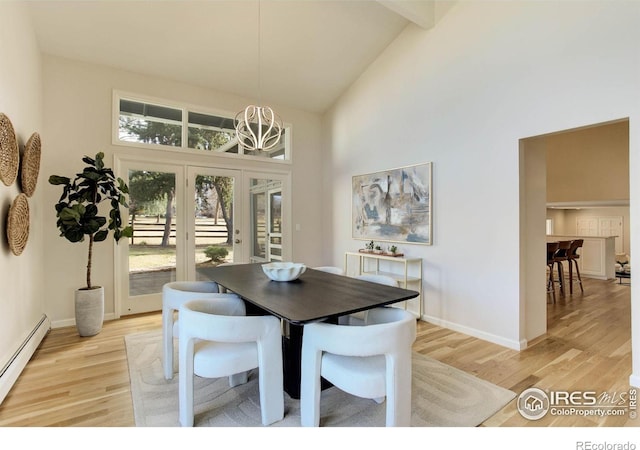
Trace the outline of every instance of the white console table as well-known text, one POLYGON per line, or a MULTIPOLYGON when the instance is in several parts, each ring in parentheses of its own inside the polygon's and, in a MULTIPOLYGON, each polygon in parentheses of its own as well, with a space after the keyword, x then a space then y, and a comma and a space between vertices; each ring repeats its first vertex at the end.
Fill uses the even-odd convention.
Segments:
POLYGON ((391 256, 380 254, 360 252, 346 252, 344 266, 345 274, 349 276, 355 276, 365 274, 374 274, 385 275, 394 278, 402 288, 415 290, 419 292, 419 296, 413 299, 409 300, 392 305, 393 306, 405 309, 414 314, 417 318, 421 318, 423 313, 422 302, 422 258, 406 258, 398 256, 391 256))

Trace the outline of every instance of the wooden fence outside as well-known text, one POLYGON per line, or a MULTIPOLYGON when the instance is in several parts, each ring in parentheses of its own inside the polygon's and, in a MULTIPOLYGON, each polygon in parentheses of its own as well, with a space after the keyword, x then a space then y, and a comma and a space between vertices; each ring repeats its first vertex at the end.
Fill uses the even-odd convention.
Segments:
MULTIPOLYGON (((133 245, 160 245, 165 231, 165 220, 162 218, 143 216, 145 217, 137 217, 133 226, 134 233, 129 242, 133 245)), ((224 243, 227 241, 227 229, 224 221, 219 219, 217 225, 214 219, 206 218, 196 218, 195 233, 196 245, 206 245, 224 243)), ((175 245, 176 229, 175 221, 172 221, 169 239, 169 245, 175 245)))

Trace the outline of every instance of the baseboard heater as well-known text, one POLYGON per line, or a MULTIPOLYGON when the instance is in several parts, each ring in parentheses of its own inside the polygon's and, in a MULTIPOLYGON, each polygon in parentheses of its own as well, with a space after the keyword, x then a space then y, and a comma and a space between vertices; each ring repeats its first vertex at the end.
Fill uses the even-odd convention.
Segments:
POLYGON ((50 321, 44 313, 40 320, 34 328, 5 365, 0 371, 0 403, 1 405, 9 391, 16 381, 44 337, 50 329, 50 321))

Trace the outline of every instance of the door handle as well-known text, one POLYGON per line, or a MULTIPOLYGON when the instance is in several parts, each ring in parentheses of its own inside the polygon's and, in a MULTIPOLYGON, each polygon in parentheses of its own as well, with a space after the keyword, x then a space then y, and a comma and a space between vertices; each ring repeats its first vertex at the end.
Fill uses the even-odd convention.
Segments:
POLYGON ((235 239, 234 243, 236 244, 240 244, 241 242, 241 240, 239 239, 235 239))

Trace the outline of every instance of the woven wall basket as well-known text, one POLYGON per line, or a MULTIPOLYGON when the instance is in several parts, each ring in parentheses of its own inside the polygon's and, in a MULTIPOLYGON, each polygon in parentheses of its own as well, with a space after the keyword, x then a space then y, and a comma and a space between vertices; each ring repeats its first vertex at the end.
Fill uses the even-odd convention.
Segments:
POLYGON ((19 162, 19 150, 15 131, 9 117, 0 112, 0 178, 5 185, 9 186, 16 180, 18 172, 19 162))
POLYGON ((21 254, 26 246, 29 234, 29 209, 28 198, 25 193, 20 193, 14 200, 9 210, 7 222, 7 236, 10 248, 13 254, 17 256, 21 254))
POLYGON ((40 167, 41 145, 41 140, 40 135, 36 132, 34 132, 26 143, 21 160, 21 183, 22 191, 29 197, 33 196, 36 186, 40 167))

